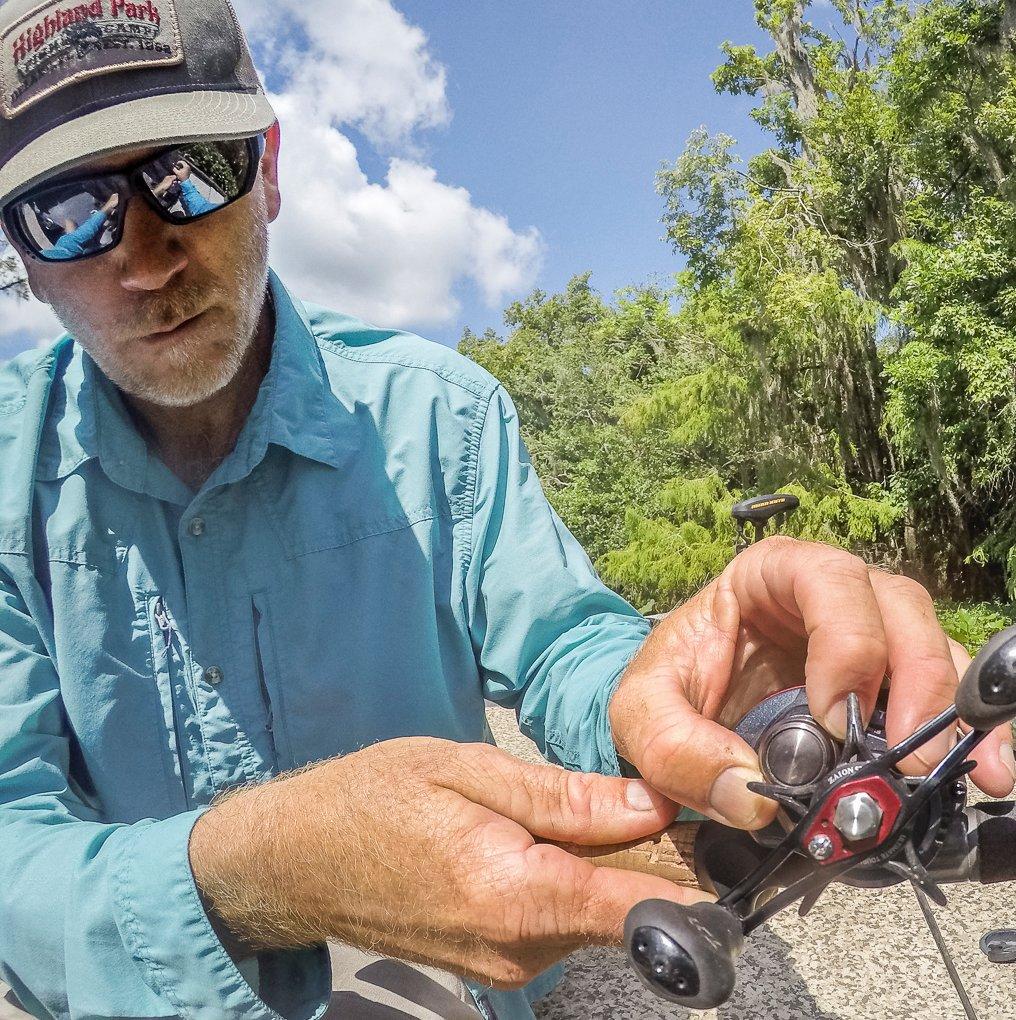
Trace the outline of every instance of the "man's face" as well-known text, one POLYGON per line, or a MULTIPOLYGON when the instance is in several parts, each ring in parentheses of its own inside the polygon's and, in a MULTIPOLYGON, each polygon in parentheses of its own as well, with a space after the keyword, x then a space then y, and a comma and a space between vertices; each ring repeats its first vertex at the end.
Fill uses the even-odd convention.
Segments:
MULTIPOLYGON (((277 126, 271 131, 256 183, 250 194, 193 224, 174 225, 162 221, 138 195, 127 206, 122 243, 110 251, 81 262, 47 264, 25 259, 29 284, 36 297, 51 305, 63 326, 93 358, 105 375, 127 394, 161 406, 192 406, 218 393, 236 376, 252 343, 264 301, 268 269, 268 225, 278 214, 277 162, 279 139, 277 126)), ((115 170, 139 161, 157 150, 140 149, 75 168, 74 173, 115 170)))

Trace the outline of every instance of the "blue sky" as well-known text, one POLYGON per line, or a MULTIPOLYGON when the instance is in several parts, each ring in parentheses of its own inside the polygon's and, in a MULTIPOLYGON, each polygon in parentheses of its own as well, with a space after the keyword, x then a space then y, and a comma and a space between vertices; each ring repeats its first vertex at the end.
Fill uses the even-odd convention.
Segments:
MULTIPOLYGON (((235 0, 283 128, 283 214, 272 228, 273 264, 294 293, 380 324, 408 328, 453 345, 464 329, 501 328, 503 306, 536 287, 555 292, 574 274, 591 270, 593 285, 605 296, 630 283, 665 282, 681 265, 661 236, 662 202, 653 189, 660 162, 676 158, 689 134, 700 125, 736 136, 743 156, 756 152, 766 141, 749 117, 747 99, 715 95, 709 76, 720 60, 723 39, 770 46, 755 24, 751 0, 585 0, 580 4, 563 0, 235 0)), ((0 359, 60 332, 47 308, 0 298, 0 359)))
MULTIPOLYGON (((755 153, 767 143, 748 113, 751 104, 739 97, 717 96, 708 77, 721 60, 719 47, 725 39, 765 46, 767 40, 756 26, 750 0, 646 0, 625 4, 612 0, 587 0, 583 4, 522 0, 446 4, 428 0, 400 0, 398 7, 427 33, 431 50, 449 69, 448 97, 454 116, 449 126, 428 136, 428 158, 443 175, 468 188, 477 202, 504 213, 515 227, 536 225, 545 243, 545 263, 536 283, 545 291, 559 290, 573 274, 591 269, 593 285, 605 295, 631 283, 668 278, 680 264, 661 236, 662 201, 654 190, 654 176, 662 160, 674 160, 690 133, 700 125, 735 136, 743 153, 755 153)), ((431 336, 455 344, 465 324, 479 332, 488 325, 500 326, 498 311, 484 308, 473 288, 464 287, 462 318, 442 328, 425 327, 431 336)))

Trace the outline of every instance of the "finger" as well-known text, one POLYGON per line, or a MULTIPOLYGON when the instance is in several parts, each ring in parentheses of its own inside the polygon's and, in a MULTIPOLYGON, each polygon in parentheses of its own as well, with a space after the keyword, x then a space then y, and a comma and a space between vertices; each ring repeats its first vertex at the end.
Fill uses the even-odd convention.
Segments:
MULTIPOLYGON (((871 569, 870 575, 885 625, 888 647, 887 672, 890 678, 886 727, 886 736, 890 745, 895 745, 954 703, 958 676, 952 648, 938 621, 930 595, 921 585, 910 579, 871 569)), ((927 775, 956 743, 956 728, 951 726, 901 762, 900 770, 909 775, 927 775)))
MULTIPOLYGON (((963 646, 948 638, 939 624, 930 595, 914 581, 872 570, 872 584, 883 613, 889 645, 889 672, 891 679, 887 717, 887 738, 890 744, 897 743, 954 703, 958 681, 971 660, 963 646)), ((1008 795, 1015 782, 1011 737, 1009 727, 1000 727, 985 738, 971 756, 978 764, 971 777, 977 786, 990 795, 1001 797, 1008 795)), ((928 774, 956 743, 957 729, 951 726, 899 764, 902 772, 914 775, 928 774)))
MULTIPOLYGON (((954 703, 958 681, 969 665, 971 658, 964 647, 943 633, 935 615, 933 604, 927 592, 915 582, 872 570, 872 582, 883 611, 889 643, 889 672, 892 678, 887 716, 887 739, 892 746, 954 703)), ((1011 729, 1004 725, 989 734, 970 756, 978 764, 971 776, 973 783, 991 796, 1006 797, 1016 783, 1016 764, 1013 760, 1011 729)), ((928 774, 956 743, 956 729, 951 727, 899 764, 902 772, 914 775, 928 774)), ((962 723, 959 729, 969 731, 962 723)))
POLYGON ((542 889, 530 889, 541 901, 553 903, 559 934, 589 943, 618 946, 622 941, 625 917, 634 906, 645 899, 658 898, 684 904, 714 901, 715 897, 701 890, 682 887, 657 877, 605 867, 595 867, 557 847, 538 844, 526 852, 526 861, 533 874, 541 876, 542 889))
POLYGON ((1007 724, 992 731, 970 755, 968 759, 977 762, 977 767, 971 772, 971 779, 984 793, 997 798, 1007 798, 1013 791, 1016 780, 1016 763, 1013 758, 1012 730, 1007 724))
POLYGON ((438 777, 442 785, 524 827, 532 834, 541 838, 584 845, 602 845, 642 838, 659 832, 674 820, 679 807, 644 782, 570 771, 549 765, 531 765, 488 744, 457 745, 457 753, 438 777))
POLYGON ((843 551, 818 544, 769 539, 755 547, 759 552, 742 564, 736 562, 732 576, 745 617, 754 622, 766 633, 766 625, 786 631, 770 604, 774 603, 784 614, 797 617, 808 643, 805 667, 806 685, 811 712, 834 736, 843 737, 846 732, 846 700, 848 693, 857 692, 867 715, 872 711, 887 668, 887 641, 881 613, 864 562, 843 551))
POLYGON ((676 688, 656 684, 647 694, 645 704, 649 716, 660 723, 640 751, 638 765, 645 779, 669 798, 724 824, 747 829, 762 828, 772 820, 777 809, 774 802, 748 790, 747 783, 764 781, 755 752, 737 733, 700 715, 676 688))
POLYGON ((751 829, 763 826, 775 815, 775 803, 748 791, 746 783, 763 781, 756 754, 739 735, 710 719, 727 695, 741 617, 736 596, 725 577, 702 592, 650 635, 621 683, 611 705, 611 728, 621 752, 632 761, 649 784, 671 798, 727 825, 751 829))

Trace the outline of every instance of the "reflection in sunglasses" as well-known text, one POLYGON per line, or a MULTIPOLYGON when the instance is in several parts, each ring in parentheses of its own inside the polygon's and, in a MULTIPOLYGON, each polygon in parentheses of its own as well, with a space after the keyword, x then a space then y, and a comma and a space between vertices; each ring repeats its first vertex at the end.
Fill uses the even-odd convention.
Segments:
POLYGON ((198 142, 163 151, 155 157, 118 172, 100 173, 58 186, 38 187, 3 213, 29 249, 43 259, 53 261, 70 260, 101 252, 120 242, 122 218, 119 214, 136 188, 158 213, 171 222, 184 222, 217 210, 249 192, 257 174, 257 158, 263 151, 263 137, 227 141, 198 142))

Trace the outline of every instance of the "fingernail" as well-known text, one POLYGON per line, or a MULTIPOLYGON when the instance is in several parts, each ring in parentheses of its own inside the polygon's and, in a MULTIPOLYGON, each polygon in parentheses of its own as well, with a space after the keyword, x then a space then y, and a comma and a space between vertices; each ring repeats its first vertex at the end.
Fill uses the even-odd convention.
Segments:
POLYGON ((681 902, 689 905, 693 905, 699 903, 715 903, 719 897, 715 894, 702 890, 693 890, 689 888, 683 893, 681 902))
POLYGON ((836 738, 842 740, 846 737, 847 727, 847 704, 845 700, 833 705, 827 712, 822 723, 827 732, 836 738))
POLYGON ((627 785, 625 791, 625 800, 629 808, 638 811, 656 810, 657 803, 648 784, 638 780, 631 780, 627 785))
POLYGON ((914 752, 914 756, 928 772, 932 771, 942 760, 955 745, 957 738, 955 727, 950 727, 936 736, 914 752))
POLYGON ((1008 742, 1005 742, 1000 745, 999 752, 999 760, 1007 770, 1012 778, 1014 785, 1016 785, 1016 759, 1012 744, 1008 742))
POLYGON ((732 825, 739 827, 748 827, 758 816, 762 797, 747 789, 747 782, 764 782, 763 776, 755 770, 743 767, 731 767, 722 772, 713 783, 709 799, 710 807, 732 825))

